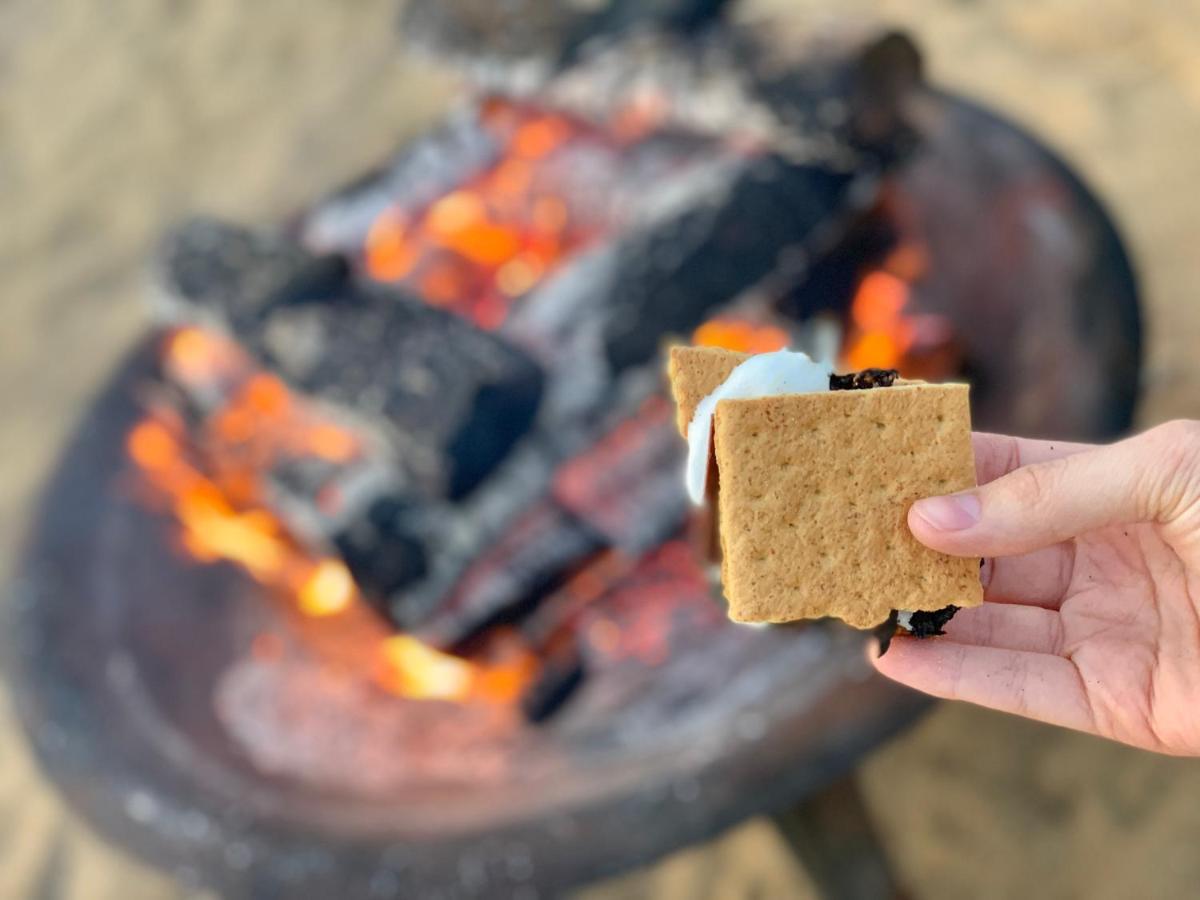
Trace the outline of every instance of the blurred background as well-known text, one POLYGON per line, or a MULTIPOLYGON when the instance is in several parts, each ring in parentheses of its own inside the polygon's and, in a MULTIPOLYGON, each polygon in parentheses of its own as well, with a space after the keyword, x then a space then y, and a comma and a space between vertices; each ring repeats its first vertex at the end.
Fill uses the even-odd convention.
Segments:
MULTIPOLYGON (((0 543, 9 580, 35 497, 77 419, 112 369, 148 327, 145 264, 169 225, 197 212, 249 223, 277 222, 377 165, 403 141, 437 124, 461 88, 461 76, 402 51, 392 0, 357 0, 340 4, 120 2, 98 5, 12 0, 0 7, 0 180, 9 210, 0 220, 0 287, 6 318, 0 357, 4 459, 0 483, 0 543)), ((950 0, 837 4, 757 1, 747 5, 801 27, 833 15, 874 19, 904 29, 921 48, 929 82, 986 104, 1031 131, 1060 153, 1105 203, 1130 251, 1141 287, 1145 353, 1136 428, 1200 413, 1200 305, 1194 297, 1200 266, 1194 243, 1200 220, 1193 187, 1200 179, 1200 5, 1052 0, 1033 5, 950 0)), ((1190 896, 1199 882, 1200 764, 1150 755, 972 708, 944 704, 862 760, 855 775, 900 882, 918 897, 1190 896)), ((15 898, 162 898, 198 895, 101 841, 72 815, 38 771, 12 715, 0 704, 0 895, 15 898)), ((588 898, 809 896, 811 881, 770 820, 759 817, 644 867, 582 890, 588 898)))

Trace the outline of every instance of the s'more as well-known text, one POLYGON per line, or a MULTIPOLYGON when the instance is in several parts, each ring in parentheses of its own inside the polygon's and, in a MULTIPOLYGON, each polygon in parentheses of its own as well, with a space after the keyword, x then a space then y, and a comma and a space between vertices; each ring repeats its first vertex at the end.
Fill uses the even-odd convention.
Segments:
POLYGON ((978 559, 948 556, 921 545, 907 529, 907 510, 918 498, 955 492, 976 485, 967 386, 903 380, 892 370, 870 370, 842 375, 800 353, 781 351, 753 356, 715 348, 678 346, 670 350, 668 371, 680 432, 688 439, 687 488, 694 503, 715 503, 723 585, 730 618, 743 623, 778 623, 834 616, 857 628, 880 628, 889 635, 898 629, 922 636, 937 634, 958 608, 982 604, 978 559))

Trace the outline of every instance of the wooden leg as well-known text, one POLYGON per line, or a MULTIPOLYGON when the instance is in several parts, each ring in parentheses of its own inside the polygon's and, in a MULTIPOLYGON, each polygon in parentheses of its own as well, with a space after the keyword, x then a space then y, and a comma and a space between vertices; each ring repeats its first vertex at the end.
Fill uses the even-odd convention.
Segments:
POLYGON ((883 847, 875 831, 852 774, 810 796, 793 808, 774 816, 776 824, 812 879, 820 895, 828 900, 903 900, 906 896, 897 883, 883 847))

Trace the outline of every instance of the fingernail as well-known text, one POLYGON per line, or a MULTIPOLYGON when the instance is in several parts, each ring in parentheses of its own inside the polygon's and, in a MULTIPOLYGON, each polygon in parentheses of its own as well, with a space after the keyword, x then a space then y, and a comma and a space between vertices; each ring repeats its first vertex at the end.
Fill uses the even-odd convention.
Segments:
POLYGON ((974 493, 959 494, 925 499, 916 501, 913 506, 914 513, 933 528, 942 531, 955 531, 964 530, 973 526, 979 522, 981 514, 981 506, 978 496, 974 493))

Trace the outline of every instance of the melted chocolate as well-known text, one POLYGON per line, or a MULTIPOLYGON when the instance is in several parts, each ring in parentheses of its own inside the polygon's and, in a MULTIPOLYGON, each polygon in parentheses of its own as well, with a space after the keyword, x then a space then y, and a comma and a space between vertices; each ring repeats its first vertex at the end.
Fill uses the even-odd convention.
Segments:
POLYGON ((899 376, 899 372, 894 369, 867 368, 858 372, 853 372, 840 375, 835 373, 830 375, 829 382, 830 391, 847 390, 862 390, 880 387, 891 387, 899 376))

